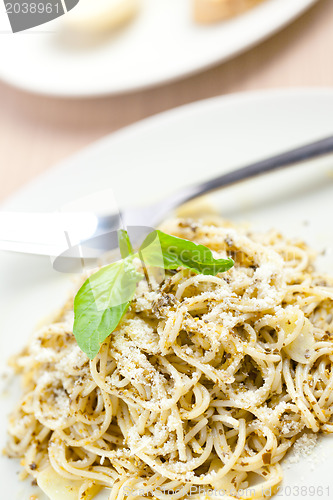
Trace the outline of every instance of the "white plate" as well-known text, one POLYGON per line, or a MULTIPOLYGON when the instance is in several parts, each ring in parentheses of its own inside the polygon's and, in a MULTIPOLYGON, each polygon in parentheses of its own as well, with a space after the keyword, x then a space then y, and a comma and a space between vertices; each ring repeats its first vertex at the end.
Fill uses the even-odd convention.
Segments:
POLYGON ((3 31, 10 28, 5 12, 0 13, 0 65, 0 78, 7 82, 23 89, 42 94, 61 96, 91 96, 127 92, 163 83, 201 70, 231 57, 261 41, 291 21, 313 4, 317 0, 267 0, 246 13, 228 21, 207 27, 196 25, 192 20, 190 9, 190 0, 143 0, 143 7, 138 17, 128 26, 102 43, 85 48, 78 48, 65 42, 64 37, 60 34, 61 18, 36 29, 14 35, 3 31))
MULTIPOLYGON (((333 133, 333 90, 295 90, 248 94, 213 99, 186 106, 144 121, 105 138, 36 180, 19 193, 7 204, 7 208, 19 210, 53 210, 75 198, 112 187, 121 205, 148 202, 172 192, 177 187, 209 177, 265 156, 333 133)), ((289 236, 301 237, 318 250, 328 249, 326 256, 321 256, 319 262, 321 269, 333 273, 332 251, 333 241, 330 220, 333 208, 333 158, 331 157, 244 183, 220 192, 215 198, 223 214, 233 220, 249 221, 259 228, 275 227, 289 236)), ((0 253, 0 332, 0 365, 4 367, 6 358, 23 346, 37 322, 62 303, 71 285, 69 276, 59 274, 52 270, 49 259, 0 253)), ((326 438, 316 452, 317 465, 305 459, 286 470, 285 486, 320 486, 333 488, 331 470, 333 455, 332 439, 326 438)), ((29 485, 20 484, 15 473, 19 468, 17 462, 0 457, 0 481, 4 497, 13 500, 28 499, 29 485)), ((13 404, 15 390, 11 386, 0 399, 1 448, 5 441, 6 416, 13 404)), ((293 496, 287 489, 283 497, 293 496)), ((313 498, 310 493, 301 498, 313 498)), ((323 499, 328 499, 324 489, 323 499)))

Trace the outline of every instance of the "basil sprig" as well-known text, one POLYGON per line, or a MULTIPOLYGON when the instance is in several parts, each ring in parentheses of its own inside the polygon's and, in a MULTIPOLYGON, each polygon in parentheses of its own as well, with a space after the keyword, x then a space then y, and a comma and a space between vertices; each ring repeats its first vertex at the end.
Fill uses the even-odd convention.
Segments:
POLYGON ((139 256, 145 266, 160 267, 169 270, 185 267, 196 273, 208 275, 214 275, 229 270, 234 264, 233 259, 214 259, 211 250, 204 246, 196 244, 190 241, 169 235, 158 230, 150 233, 140 248, 139 253, 134 253, 127 232, 121 229, 118 234, 119 245, 122 256, 122 260, 103 267, 87 279, 78 292, 74 301, 74 327, 73 332, 80 348, 91 360, 98 354, 101 344, 116 328, 129 307, 135 293, 137 283, 142 280, 144 276, 136 271, 133 259, 139 256))

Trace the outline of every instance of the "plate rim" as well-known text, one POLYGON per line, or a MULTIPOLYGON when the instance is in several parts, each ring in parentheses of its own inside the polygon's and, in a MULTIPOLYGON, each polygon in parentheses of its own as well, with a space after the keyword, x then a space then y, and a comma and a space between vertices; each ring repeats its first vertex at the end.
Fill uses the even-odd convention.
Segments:
POLYGON ((4 75, 0 64, 0 79, 8 85, 19 90, 24 91, 33 95, 38 95, 46 97, 69 99, 86 99, 100 97, 125 95, 163 86, 203 72, 234 58, 243 53, 258 45, 277 33, 293 22, 316 4, 319 3, 319 0, 301 0, 305 3, 289 15, 283 16, 283 19, 278 19, 256 35, 253 36, 250 41, 245 41, 235 47, 226 54, 218 56, 214 55, 207 59, 206 63, 196 64, 182 70, 174 70, 173 74, 167 77, 162 74, 135 84, 117 85, 111 89, 94 87, 94 89, 58 89, 51 88, 46 89, 34 84, 25 84, 22 78, 19 82, 15 77, 4 75))
POLYGON ((202 112, 216 106, 233 106, 238 103, 240 104, 253 101, 262 101, 276 99, 315 97, 327 96, 333 99, 333 87, 327 86, 323 87, 319 86, 307 86, 305 87, 294 87, 290 88, 284 87, 251 91, 244 91, 205 98, 178 106, 169 109, 144 118, 105 135, 72 153, 63 159, 51 165, 45 170, 34 177, 13 192, 7 197, 0 202, 0 210, 10 210, 14 206, 19 198, 24 195, 26 190, 32 189, 36 183, 44 183, 48 178, 58 174, 58 171, 66 170, 72 162, 79 161, 81 156, 92 153, 112 141, 121 140, 123 136, 134 134, 138 131, 153 128, 169 121, 181 119, 183 114, 187 114, 202 112))

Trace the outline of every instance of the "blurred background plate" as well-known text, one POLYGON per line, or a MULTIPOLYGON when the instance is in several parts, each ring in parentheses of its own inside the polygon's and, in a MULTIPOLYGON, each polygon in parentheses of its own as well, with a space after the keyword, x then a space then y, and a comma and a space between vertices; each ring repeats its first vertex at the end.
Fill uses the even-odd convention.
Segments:
POLYGON ((137 17, 131 22, 110 36, 89 41, 66 36, 63 29, 65 16, 35 29, 13 35, 10 31, 9 23, 5 11, 0 12, 0 78, 15 86, 32 92, 57 96, 94 96, 128 92, 164 83, 201 70, 232 57, 266 38, 290 22, 318 0, 266 0, 251 10, 230 20, 212 25, 201 26, 194 23, 191 11, 191 0, 142 0, 142 7, 137 17))
MULTIPOLYGON (((333 89, 296 90, 277 91, 243 94, 211 99, 179 108, 148 119, 107 137, 64 162, 29 184, 6 204, 6 209, 21 210, 54 210, 73 200, 111 187, 120 206, 147 203, 167 195, 179 187, 207 178, 292 147, 333 134, 333 89)), ((218 192, 213 198, 220 212, 227 218, 252 223, 255 228, 264 229, 274 228, 293 238, 302 238, 319 252, 318 264, 320 269, 333 274, 333 239, 330 216, 333 212, 333 156, 252 180, 218 192)), ((48 258, 0 253, 0 372, 4 369, 8 357, 23 347, 38 322, 62 304, 72 286, 71 277, 54 271, 48 258)), ((285 487, 314 486, 323 490, 303 490, 302 499, 312 499, 311 491, 328 499, 326 487, 330 485, 333 454, 332 438, 324 438, 312 456, 285 468, 285 487)), ((30 481, 22 484, 17 479, 18 462, 0 456, 0 479, 4 498, 15 500, 29 499, 29 494, 37 493, 30 485, 30 481)), ((7 414, 18 399, 17 384, 0 376, 0 448, 4 447, 7 414)), ((278 495, 283 498, 295 497, 289 488, 278 495)), ((38 491, 38 500, 45 498, 38 491)))

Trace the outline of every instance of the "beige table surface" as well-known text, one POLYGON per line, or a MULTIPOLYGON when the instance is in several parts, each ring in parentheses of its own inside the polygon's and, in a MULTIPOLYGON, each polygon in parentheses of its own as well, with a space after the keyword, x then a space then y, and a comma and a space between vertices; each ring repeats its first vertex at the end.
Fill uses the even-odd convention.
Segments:
POLYGON ((333 86, 333 0, 320 0, 318 4, 295 22, 262 44, 230 61, 198 75, 154 89, 123 96, 84 100, 71 100, 47 98, 28 94, 11 88, 0 82, 0 202, 28 181, 59 161, 106 134, 146 117, 183 104, 213 96, 242 91, 280 87, 311 86, 333 86))

